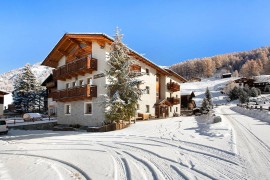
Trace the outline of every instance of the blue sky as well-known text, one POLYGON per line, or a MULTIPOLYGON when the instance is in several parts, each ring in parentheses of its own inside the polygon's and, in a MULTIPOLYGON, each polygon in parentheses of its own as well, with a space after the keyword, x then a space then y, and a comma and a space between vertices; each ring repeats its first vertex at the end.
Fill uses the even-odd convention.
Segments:
POLYGON ((23 66, 27 63, 33 64, 44 60, 44 59, 59 40, 65 32, 102 32, 112 36, 114 35, 116 26, 119 26, 124 36, 123 41, 131 48, 142 54, 157 64, 162 65, 171 65, 178 62, 189 59, 247 50, 270 45, 270 0, 264 0, 172 0, 168 1, 162 0, 148 0, 124 1, 116 0, 112 1, 106 0, 101 1, 83 0, 48 0, 44 1, 24 0, 12 0, 8 1, 0 1, 0 59, 1 65, 0 74, 19 67, 23 66))

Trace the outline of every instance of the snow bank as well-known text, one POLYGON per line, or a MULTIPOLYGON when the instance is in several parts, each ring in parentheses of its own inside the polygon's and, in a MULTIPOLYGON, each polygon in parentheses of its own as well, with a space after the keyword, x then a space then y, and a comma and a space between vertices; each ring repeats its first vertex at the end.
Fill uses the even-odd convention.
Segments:
POLYGON ((222 121, 218 123, 214 123, 214 116, 207 114, 209 115, 205 115, 197 116, 196 119, 199 129, 198 127, 199 132, 197 132, 201 135, 207 136, 210 137, 225 137, 230 136, 231 130, 232 129, 230 125, 226 122, 222 121))
POLYGON ((265 121, 270 123, 270 112, 268 111, 264 111, 266 110, 262 111, 253 109, 253 110, 243 108, 239 107, 231 107, 232 110, 244 115, 255 118, 256 119, 263 121, 265 121))

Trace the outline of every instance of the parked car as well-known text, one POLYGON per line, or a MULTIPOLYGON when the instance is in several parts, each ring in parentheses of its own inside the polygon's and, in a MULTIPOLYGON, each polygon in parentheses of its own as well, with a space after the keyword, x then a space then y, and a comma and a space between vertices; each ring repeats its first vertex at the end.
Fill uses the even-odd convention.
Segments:
POLYGON ((7 125, 5 120, 0 120, 0 133, 2 133, 7 134, 8 132, 8 130, 7 125))
POLYGON ((23 115, 23 119, 26 121, 33 121, 42 120, 42 115, 38 113, 26 113, 23 115))

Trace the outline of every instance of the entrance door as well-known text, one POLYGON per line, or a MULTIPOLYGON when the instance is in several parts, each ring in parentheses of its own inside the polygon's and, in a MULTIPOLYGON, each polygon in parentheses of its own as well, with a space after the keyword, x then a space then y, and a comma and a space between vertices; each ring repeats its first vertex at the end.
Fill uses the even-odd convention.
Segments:
POLYGON ((165 118, 168 117, 169 113, 168 110, 168 106, 160 106, 160 113, 159 117, 165 118))

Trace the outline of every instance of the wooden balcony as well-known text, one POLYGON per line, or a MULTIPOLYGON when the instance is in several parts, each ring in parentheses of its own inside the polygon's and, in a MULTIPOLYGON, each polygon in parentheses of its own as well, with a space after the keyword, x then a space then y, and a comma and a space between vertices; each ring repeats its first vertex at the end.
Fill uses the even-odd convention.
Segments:
POLYGON ((48 82, 47 81, 46 86, 47 89, 56 87, 56 82, 54 81, 50 81, 52 82, 48 82))
POLYGON ((172 98, 168 97, 167 99, 171 104, 175 105, 180 104, 180 98, 170 97, 172 98))
POLYGON ((180 91, 180 85, 179 84, 174 82, 169 82, 171 83, 167 83, 167 89, 174 92, 179 91, 180 91))
POLYGON ((132 72, 141 72, 141 66, 140 66, 136 64, 132 64, 131 66, 130 64, 130 68, 132 72))
POLYGON ((92 99, 92 97, 97 97, 97 86, 89 85, 85 85, 87 86, 80 86, 67 89, 55 91, 51 93, 51 95, 54 101, 66 102, 82 100, 87 99, 92 99))
POLYGON ((67 65, 62 66, 58 68, 53 71, 53 78, 56 80, 64 80, 69 79, 76 76, 80 75, 84 75, 87 73, 93 73, 91 72, 97 70, 97 59, 92 58, 88 57, 84 57, 84 58, 79 59, 66 64, 67 65))

